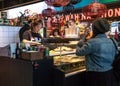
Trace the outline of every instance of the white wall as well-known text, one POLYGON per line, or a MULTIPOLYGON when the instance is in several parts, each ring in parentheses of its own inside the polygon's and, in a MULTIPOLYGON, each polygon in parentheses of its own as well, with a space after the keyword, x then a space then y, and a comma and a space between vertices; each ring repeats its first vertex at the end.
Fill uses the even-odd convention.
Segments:
POLYGON ((11 43, 14 43, 19 42, 19 31, 20 27, 16 26, 0 26, 0 47, 3 47, 11 43))
MULTIPOLYGON (((29 5, 16 8, 12 9, 10 9, 6 12, 8 12, 8 19, 15 18, 21 15, 19 12, 25 13, 23 12, 27 9, 31 10, 30 11, 30 16, 32 13, 36 13, 41 14, 43 10, 47 8, 48 7, 46 3, 44 2, 41 2, 37 3, 29 5)), ((53 6, 52 8, 54 9, 53 6)))

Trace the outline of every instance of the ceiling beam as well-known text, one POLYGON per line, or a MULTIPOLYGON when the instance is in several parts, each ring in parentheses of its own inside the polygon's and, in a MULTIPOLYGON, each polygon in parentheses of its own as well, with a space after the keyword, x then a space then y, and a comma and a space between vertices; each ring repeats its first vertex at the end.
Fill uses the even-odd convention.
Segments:
POLYGON ((45 1, 43 0, 0 0, 0 11, 2 11, 14 8, 23 6, 35 3, 45 1))

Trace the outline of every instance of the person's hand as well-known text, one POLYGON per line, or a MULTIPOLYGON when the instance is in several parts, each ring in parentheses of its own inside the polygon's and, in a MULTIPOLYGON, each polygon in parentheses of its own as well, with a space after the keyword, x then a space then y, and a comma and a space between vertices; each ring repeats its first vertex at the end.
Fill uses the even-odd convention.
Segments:
POLYGON ((88 35, 90 31, 89 29, 85 29, 83 33, 83 35, 82 40, 85 41, 87 36, 88 36, 88 35))
POLYGON ((82 38, 78 43, 77 45, 80 47, 84 44, 84 40, 82 38))
POLYGON ((31 46, 32 45, 40 45, 42 43, 36 42, 32 41, 34 42, 29 42, 31 46))
POLYGON ((30 40, 23 39, 23 41, 21 42, 25 43, 29 43, 31 45, 37 45, 41 44, 41 43, 33 41, 28 41, 30 40))
POLYGON ((86 37, 87 37, 90 32, 90 29, 88 28, 86 28, 84 33, 86 37))
POLYGON ((86 38, 88 40, 92 38, 93 36, 93 31, 90 31, 86 38))

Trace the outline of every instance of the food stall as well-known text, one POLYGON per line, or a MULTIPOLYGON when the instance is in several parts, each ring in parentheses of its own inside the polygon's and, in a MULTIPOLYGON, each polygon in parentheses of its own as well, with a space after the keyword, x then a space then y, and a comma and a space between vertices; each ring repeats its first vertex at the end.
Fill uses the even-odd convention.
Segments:
MULTIPOLYGON (((28 48, 24 48, 20 49, 20 58, 16 59, 7 58, 5 57, 1 57, 0 60, 1 65, 0 66, 2 70, 1 70, 0 74, 1 78, 0 79, 1 81, 0 86, 42 86, 84 86, 85 84, 85 64, 85 60, 84 56, 76 56, 75 53, 76 46, 80 38, 70 38, 52 37, 52 38, 47 35, 48 38, 43 38, 41 44, 41 45, 28 48), (7 80, 7 84, 6 82, 7 80)), ((68 15, 65 15, 65 18, 68 19, 72 18, 74 16, 78 21, 80 15, 78 14, 70 14, 68 18, 68 15)), ((48 21, 53 19, 52 18, 48 18, 47 22, 48 21)), ((111 10, 108 10, 108 13, 111 12, 111 10)), ((84 20, 86 18, 80 17, 84 20)), ((50 29, 47 29, 47 31, 48 33, 50 29)), ((63 16, 60 17, 63 18, 63 16)))
POLYGON ((50 53, 49 55, 53 57, 54 71, 54 86, 80 86, 80 85, 84 86, 85 82, 84 84, 85 76, 85 60, 84 56, 80 56, 80 57, 75 55, 76 46, 78 41, 79 41, 79 38, 45 38, 47 47, 50 46, 49 49, 50 47, 50 53))

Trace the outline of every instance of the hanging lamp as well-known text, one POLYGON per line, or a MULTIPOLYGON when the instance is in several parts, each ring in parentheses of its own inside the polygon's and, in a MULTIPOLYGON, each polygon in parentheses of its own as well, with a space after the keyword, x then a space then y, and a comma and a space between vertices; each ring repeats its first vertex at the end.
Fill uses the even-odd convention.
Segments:
POLYGON ((86 6, 82 8, 84 9, 82 10, 84 15, 86 16, 90 16, 91 18, 95 18, 99 17, 104 14, 107 10, 107 6, 103 4, 99 3, 98 2, 97 0, 93 2, 91 2, 93 3, 86 6))
POLYGON ((70 2, 70 0, 44 0, 47 5, 56 7, 65 6, 69 4, 70 2))
POLYGON ((51 17, 55 15, 56 15, 56 11, 50 8, 46 8, 48 9, 44 9, 42 12, 42 16, 47 17, 51 17))

